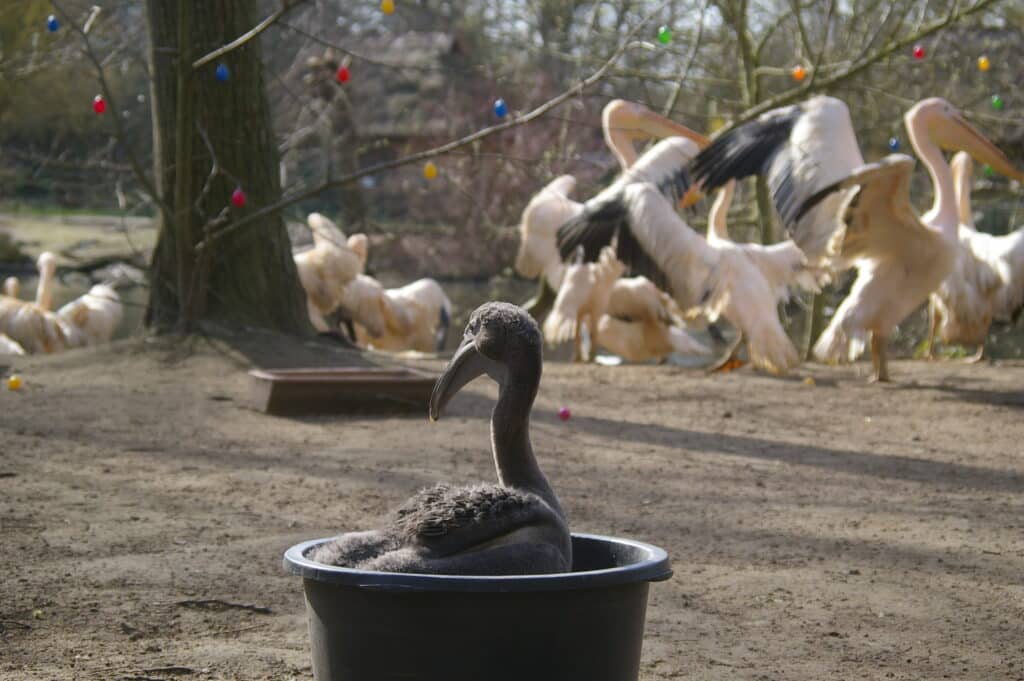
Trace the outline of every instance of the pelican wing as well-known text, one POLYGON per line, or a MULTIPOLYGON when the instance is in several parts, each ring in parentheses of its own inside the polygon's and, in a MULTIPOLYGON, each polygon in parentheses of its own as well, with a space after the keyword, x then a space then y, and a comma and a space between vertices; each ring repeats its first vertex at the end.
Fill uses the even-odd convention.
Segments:
POLYGON ((836 192, 833 185, 864 164, 846 105, 838 99, 820 96, 799 104, 773 110, 726 133, 698 154, 692 165, 693 179, 707 192, 721 187, 731 179, 740 179, 757 174, 766 178, 776 210, 799 247, 815 262, 828 254, 828 248, 840 226, 837 220, 845 195, 836 192))
POLYGON ((549 345, 555 345, 572 340, 579 313, 590 297, 595 282, 591 274, 591 265, 582 263, 568 266, 551 311, 543 324, 543 334, 549 345))
POLYGON ((633 240, 629 227, 631 209, 626 198, 626 189, 637 184, 649 185, 662 195, 670 209, 677 204, 691 186, 688 165, 698 153, 697 143, 682 137, 669 137, 659 142, 646 152, 610 186, 585 203, 581 212, 563 224, 558 231, 558 241, 561 258, 566 259, 579 246, 583 246, 586 261, 592 262, 597 259, 602 247, 617 240, 618 258, 632 267, 633 271, 651 279, 663 289, 668 283, 656 265, 633 240))
MULTIPOLYGON (((614 202, 614 219, 602 223, 604 244, 617 239, 617 257, 635 273, 647 277, 659 288, 670 291, 683 308, 697 304, 708 295, 707 285, 711 272, 718 260, 718 254, 676 214, 673 206, 653 183, 637 182, 624 187, 619 199, 614 202)), ((597 243, 596 230, 590 231, 582 215, 578 219, 569 222, 559 231, 560 247, 563 254, 571 252, 577 244, 597 243)))
POLYGON ((319 213, 312 213, 307 216, 307 226, 310 228, 313 241, 315 245, 328 244, 338 247, 347 247, 347 241, 346 236, 336 223, 319 213))
POLYGON ((934 244, 940 237, 937 232, 926 227, 910 203, 910 182, 915 160, 902 154, 892 154, 875 163, 863 165, 846 178, 836 184, 836 191, 854 189, 843 205, 841 216, 843 228, 837 235, 835 250, 839 261, 847 263, 860 259, 882 259, 897 253, 934 244))
POLYGON ((1002 321, 1016 319, 1024 305, 1024 229, 1020 229, 1006 236, 990 238, 986 248, 975 248, 978 257, 986 261, 998 271, 1001 284, 995 295, 994 304, 994 317, 1002 321))
POLYGON ((612 317, 626 321, 672 322, 672 314, 665 296, 650 280, 644 277, 631 277, 617 280, 611 289, 607 312, 612 317))

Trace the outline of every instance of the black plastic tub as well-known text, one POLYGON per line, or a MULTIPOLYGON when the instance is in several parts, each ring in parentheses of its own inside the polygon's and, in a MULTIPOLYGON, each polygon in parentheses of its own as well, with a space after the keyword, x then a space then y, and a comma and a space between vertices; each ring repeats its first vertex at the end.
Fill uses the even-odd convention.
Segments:
POLYGON ((638 677, 649 582, 665 580, 673 574, 665 550, 633 540, 573 533, 574 571, 562 574, 492 577, 398 574, 339 568, 308 561, 304 555, 327 538, 305 542, 289 548, 284 557, 285 569, 304 578, 315 681, 635 681, 638 677))

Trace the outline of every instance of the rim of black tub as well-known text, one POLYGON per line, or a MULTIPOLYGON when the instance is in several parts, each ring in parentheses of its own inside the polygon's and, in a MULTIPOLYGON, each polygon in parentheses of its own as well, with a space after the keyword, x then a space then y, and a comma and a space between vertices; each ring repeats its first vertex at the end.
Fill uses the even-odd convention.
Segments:
POLYGON ((663 581, 669 579, 673 574, 667 553, 659 547, 635 540, 594 534, 572 533, 574 556, 605 550, 629 561, 615 567, 552 574, 493 576, 436 575, 369 571, 326 565, 309 560, 305 555, 315 546, 335 538, 329 537, 306 541, 290 547, 283 556, 284 568, 292 574, 315 581, 370 590, 395 591, 519 592, 576 590, 611 586, 630 583, 663 581))

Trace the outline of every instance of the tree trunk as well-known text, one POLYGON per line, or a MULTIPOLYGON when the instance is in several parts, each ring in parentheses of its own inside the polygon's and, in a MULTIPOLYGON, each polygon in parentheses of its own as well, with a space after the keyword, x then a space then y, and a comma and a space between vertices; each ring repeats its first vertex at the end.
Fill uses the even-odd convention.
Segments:
POLYGON ((152 264, 152 285, 146 322, 158 330, 190 330, 194 322, 207 318, 231 325, 257 326, 303 335, 311 330, 283 219, 277 213, 213 242, 209 249, 196 253, 196 245, 219 225, 280 199, 279 161, 264 86, 259 38, 194 71, 191 62, 247 32, 260 20, 257 0, 222 0, 198 3, 191 0, 147 0, 151 44, 152 99, 156 183, 165 208, 160 214, 159 237, 152 264), (248 199, 244 208, 232 207, 231 195, 238 186, 248 199), (230 68, 230 78, 222 83, 214 74, 221 62, 230 68), (221 172, 211 176, 216 163, 221 172), (179 166, 178 158, 189 159, 179 166))

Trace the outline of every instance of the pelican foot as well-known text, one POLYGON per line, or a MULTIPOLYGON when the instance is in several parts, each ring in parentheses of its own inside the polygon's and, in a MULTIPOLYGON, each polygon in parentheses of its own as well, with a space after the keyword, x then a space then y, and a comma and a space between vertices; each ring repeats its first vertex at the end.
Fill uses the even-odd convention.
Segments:
POLYGON ((731 371, 744 366, 745 362, 738 357, 739 351, 743 341, 743 335, 739 334, 720 359, 710 365, 707 369, 707 373, 714 373, 731 371))
POLYGON ((985 348, 984 344, 980 344, 975 353, 963 359, 962 361, 967 364, 974 364, 979 362, 984 359, 984 354, 985 348))

